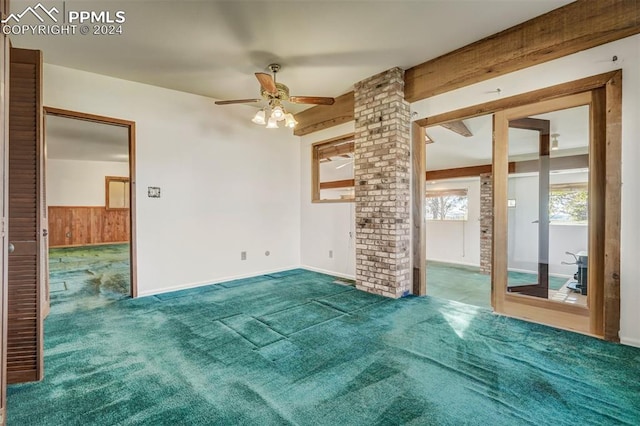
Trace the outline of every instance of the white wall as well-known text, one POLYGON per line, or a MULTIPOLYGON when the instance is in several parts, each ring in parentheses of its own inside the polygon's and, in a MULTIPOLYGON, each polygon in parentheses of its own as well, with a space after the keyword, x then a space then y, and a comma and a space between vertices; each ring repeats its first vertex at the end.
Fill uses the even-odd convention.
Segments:
POLYGON ((355 277, 355 202, 311 203, 311 147, 313 143, 354 132, 354 122, 350 122, 302 137, 299 161, 301 166, 301 185, 300 189, 301 211, 301 235, 300 248, 302 265, 307 268, 350 278, 355 277), (333 258, 329 257, 329 250, 333 250, 333 258))
POLYGON ((621 262, 621 326, 620 337, 624 343, 640 346, 640 280, 640 264, 637 260, 637 255, 640 251, 640 232, 638 232, 638 219, 640 215, 640 146, 637 142, 637 136, 640 132, 640 67, 640 34, 562 58, 459 89, 412 104, 412 110, 417 112, 417 118, 425 117, 481 103, 562 83, 622 68, 623 72, 622 157, 622 175, 621 262), (617 56, 618 60, 614 63, 612 57, 617 56), (501 89, 500 94, 495 93, 497 88, 501 89))
POLYGON ((127 177, 129 173, 128 163, 119 162, 87 161, 52 159, 47 159, 47 186, 47 204, 51 206, 105 206, 105 176, 118 176, 127 177))
MULTIPOLYGON (((537 177, 532 175, 510 176, 508 198, 516 200, 516 208, 509 208, 508 215, 508 266, 510 270, 527 271, 536 273, 538 266, 538 224, 533 222, 538 220, 538 208, 539 182, 537 177)), ((576 265, 562 265, 561 261, 574 262, 574 258, 566 254, 567 251, 574 253, 588 250, 588 226, 584 224, 568 224, 551 222, 549 229, 549 273, 556 275, 570 277, 578 270, 576 265)), ((551 184, 564 183, 587 182, 588 176, 586 172, 574 173, 554 174, 550 175, 551 184)))
POLYGON ((427 190, 453 189, 467 189, 468 205, 468 215, 466 221, 448 221, 426 220, 426 253, 427 259, 442 262, 479 266, 480 260, 480 179, 476 179, 442 181, 435 184, 427 184, 427 190))
POLYGON ((138 286, 140 296, 238 277, 295 267, 300 264, 299 246, 300 236, 300 164, 299 139, 288 129, 269 130, 249 122, 256 109, 246 106, 215 106, 213 99, 46 64, 44 70, 44 105, 136 121, 136 166, 138 286), (158 199, 147 197, 147 186, 160 186, 162 196, 158 199), (248 260, 240 261, 240 251, 247 251, 248 260))

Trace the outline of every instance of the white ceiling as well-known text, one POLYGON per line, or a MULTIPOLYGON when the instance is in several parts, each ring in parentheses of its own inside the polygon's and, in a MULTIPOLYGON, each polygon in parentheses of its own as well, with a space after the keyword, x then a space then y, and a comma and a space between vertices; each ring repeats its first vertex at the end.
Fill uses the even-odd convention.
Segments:
POLYGON ((69 118, 47 115, 45 123, 45 139, 48 159, 57 159, 91 161, 128 162, 128 129, 120 126, 104 124, 69 118))
MULTIPOLYGON (((283 66, 278 80, 288 85, 293 95, 314 96, 338 96, 350 90, 354 83, 394 66, 408 68, 505 29, 568 3, 564 0, 428 0, 276 1, 272 0, 252 1, 179 1, 157 0, 111 1, 107 0, 85 1, 66 0, 64 10, 125 11, 126 17, 122 35, 12 36, 13 46, 44 50, 44 62, 221 99, 259 98, 258 85, 253 73, 266 70, 268 63, 277 62, 283 66)), ((18 14, 36 1, 11 0, 11 11, 18 14)), ((46 1, 48 7, 55 5, 62 11, 63 1, 46 1)))

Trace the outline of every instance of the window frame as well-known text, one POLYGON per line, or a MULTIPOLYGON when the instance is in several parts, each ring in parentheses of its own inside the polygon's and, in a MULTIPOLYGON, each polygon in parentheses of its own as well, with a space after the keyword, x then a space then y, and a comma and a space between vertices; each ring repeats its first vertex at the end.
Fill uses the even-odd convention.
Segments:
POLYGON ((320 199, 321 189, 354 188, 355 190, 355 178, 342 180, 323 182, 320 181, 320 152, 323 148, 327 148, 333 145, 339 145, 351 141, 354 147, 353 151, 355 156, 355 134, 351 133, 333 138, 320 141, 313 143, 311 147, 311 174, 312 172, 311 185, 312 203, 330 203, 355 202, 355 196, 347 198, 335 199, 320 199))
POLYGON ((129 210, 131 206, 131 196, 130 192, 131 188, 130 177, 112 176, 105 176, 105 210, 129 210), (129 190, 128 203, 129 205, 125 207, 110 207, 110 195, 109 187, 111 182, 121 182, 125 184, 129 183, 128 190, 125 185, 125 193, 129 190))

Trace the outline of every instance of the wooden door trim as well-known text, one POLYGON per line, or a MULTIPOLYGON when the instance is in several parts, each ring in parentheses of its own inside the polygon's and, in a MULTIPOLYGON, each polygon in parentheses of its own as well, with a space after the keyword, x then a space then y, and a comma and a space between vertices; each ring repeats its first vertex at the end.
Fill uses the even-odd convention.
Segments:
POLYGON ((138 297, 137 273, 137 238, 136 215, 136 133, 136 124, 134 121, 123 119, 99 115, 45 106, 44 108, 44 115, 51 115, 55 116, 94 122, 104 124, 115 125, 128 128, 129 148, 129 168, 130 190, 130 207, 129 211, 130 217, 130 260, 131 282, 130 294, 132 298, 138 297))
MULTIPOLYGON (((424 128, 448 122, 490 114, 494 114, 494 139, 507 130, 495 126, 496 118, 506 110, 530 104, 593 91, 600 88, 604 90, 606 107, 602 113, 606 121, 605 186, 604 190, 607 201, 604 208, 605 223, 604 252, 604 270, 600 277, 604 284, 603 332, 597 335, 611 341, 619 341, 620 315, 620 259, 621 173, 621 158, 622 136, 621 128, 622 90, 622 70, 613 71, 513 96, 495 101, 488 102, 416 120, 416 124, 424 128)), ((501 194, 505 201, 507 196, 506 186, 499 181, 506 182, 509 170, 508 162, 500 160, 493 165, 493 187, 494 193, 492 258, 492 281, 505 278, 500 276, 506 258, 498 257, 495 253, 506 253, 505 239, 499 225, 506 223, 507 217, 507 207, 495 204, 495 199, 501 194)), ((504 311, 504 307, 498 301, 492 285, 492 304, 495 311, 504 311)), ((494 143, 493 152, 494 161, 503 157, 502 147, 496 147, 494 143)), ((426 167, 418 172, 426 176, 426 167)), ((419 260, 426 263, 426 255, 419 260)), ((597 330, 592 323, 589 328, 597 330)), ((421 239, 426 239, 426 235, 420 235, 421 239)), ((413 217, 414 222, 420 218, 413 217)))
POLYGON ((424 169, 426 169, 426 154, 425 129, 417 124, 412 123, 411 135, 412 139, 412 196, 413 200, 412 207, 412 214, 413 218, 412 223, 412 243, 413 247, 412 260, 412 280, 413 284, 412 289, 414 295, 421 296, 426 295, 426 238, 423 236, 426 230, 425 202, 426 184, 424 169))
MULTIPOLYGON (((7 338, 8 308, 7 304, 8 294, 8 265, 7 261, 8 255, 8 241, 5 221, 8 216, 8 186, 7 182, 8 160, 8 144, 9 70, 10 66, 9 59, 10 44, 9 37, 3 34, 0 37, 1 42, 0 49, 0 168, 3 172, 0 178, 0 224, 2 228, 0 238, 1 245, 0 250, 0 426, 4 426, 6 421, 7 349, 7 338)), ((0 16, 3 20, 9 12, 9 0, 0 0, 0 16)))
POLYGON ((542 101, 563 97, 577 93, 589 91, 604 86, 617 75, 621 73, 621 69, 605 73, 528 92, 472 106, 463 108, 440 114, 415 120, 417 124, 425 128, 454 121, 472 118, 484 115, 493 114, 500 111, 542 101))

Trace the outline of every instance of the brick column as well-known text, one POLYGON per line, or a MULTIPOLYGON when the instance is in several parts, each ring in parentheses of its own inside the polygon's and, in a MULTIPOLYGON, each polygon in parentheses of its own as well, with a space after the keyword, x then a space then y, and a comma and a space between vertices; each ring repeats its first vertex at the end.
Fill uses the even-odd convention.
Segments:
POLYGON ((408 294, 411 290, 410 237, 411 212, 410 201, 410 106, 404 99, 404 71, 399 68, 394 68, 355 84, 355 167, 356 231, 356 287, 361 290, 395 298, 408 294))
POLYGON ((492 178, 492 174, 480 174, 480 230, 481 234, 480 241, 480 272, 484 274, 491 274, 492 266, 492 241, 493 219, 493 205, 492 178))

